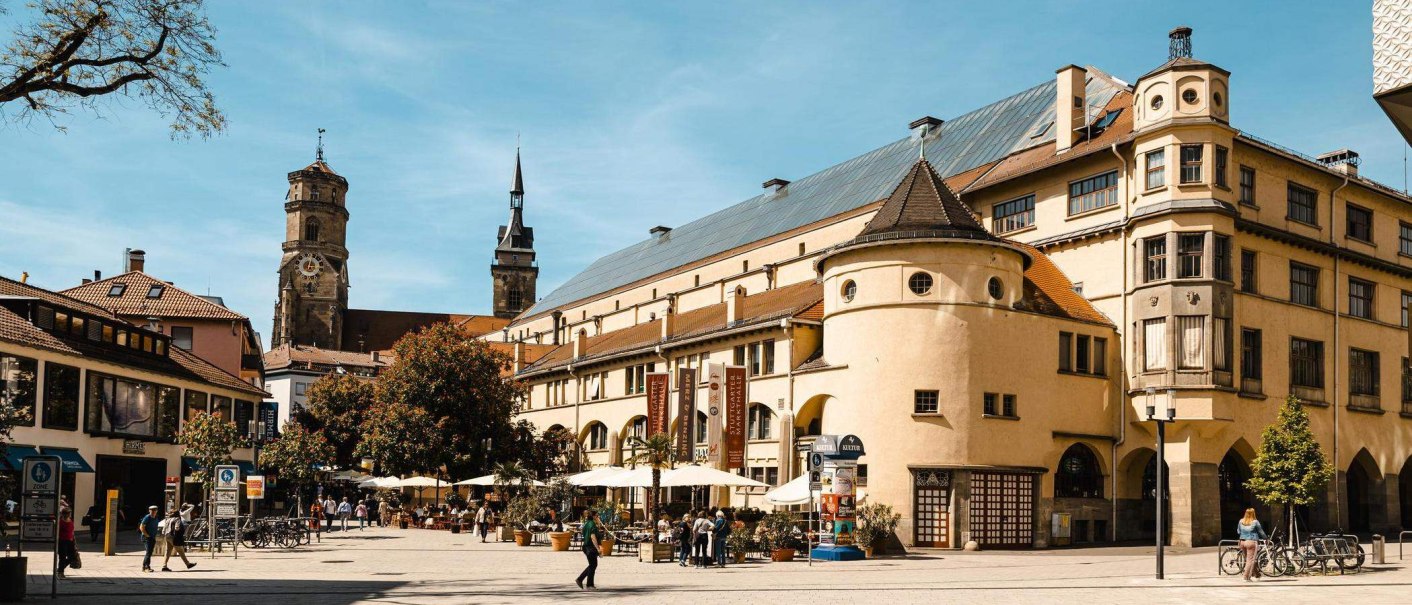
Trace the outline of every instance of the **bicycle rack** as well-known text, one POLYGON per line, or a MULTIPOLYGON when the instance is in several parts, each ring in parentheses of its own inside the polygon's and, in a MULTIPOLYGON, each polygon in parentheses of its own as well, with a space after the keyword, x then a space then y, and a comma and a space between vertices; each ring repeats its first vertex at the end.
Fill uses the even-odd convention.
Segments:
MULTIPOLYGON (((1217 558, 1218 576, 1226 574, 1221 566, 1221 559, 1226 552, 1234 550, 1239 550, 1239 540, 1233 540, 1225 539, 1218 542, 1217 558)), ((1411 534, 1412 532, 1404 532, 1411 534)))
POLYGON ((1412 535, 1412 531, 1401 531, 1399 534, 1399 560, 1402 560, 1403 556, 1403 545, 1404 541, 1407 536, 1412 535))

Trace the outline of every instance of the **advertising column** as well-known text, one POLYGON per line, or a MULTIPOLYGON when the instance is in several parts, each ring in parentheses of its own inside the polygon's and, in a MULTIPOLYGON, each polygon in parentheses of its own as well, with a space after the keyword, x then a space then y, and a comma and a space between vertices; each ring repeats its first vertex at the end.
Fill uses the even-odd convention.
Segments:
POLYGON ((855 545, 856 523, 856 499, 857 459, 865 453, 861 440, 852 434, 839 437, 822 435, 815 441, 814 454, 822 457, 821 505, 820 518, 824 525, 821 532, 820 546, 811 551, 812 559, 839 561, 858 560, 865 558, 862 550, 855 545))

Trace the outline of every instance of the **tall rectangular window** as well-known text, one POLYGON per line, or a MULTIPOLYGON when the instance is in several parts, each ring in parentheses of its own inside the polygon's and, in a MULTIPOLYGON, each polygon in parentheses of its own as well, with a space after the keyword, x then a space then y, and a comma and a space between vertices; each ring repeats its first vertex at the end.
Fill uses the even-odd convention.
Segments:
POLYGON ((1001 411, 1003 416, 1013 418, 1017 417, 1017 405, 1016 401, 1017 397, 1015 394, 1004 394, 1002 397, 1002 409, 1001 411))
POLYGON ((1198 278, 1202 276, 1203 255, 1205 238, 1205 233, 1180 233, 1178 237, 1178 278, 1198 278))
POLYGON ((1034 207, 1035 199, 1033 195, 1028 195, 1017 199, 997 204, 993 208, 993 225, 996 233, 1007 233, 1028 227, 1034 224, 1034 207))
POLYGON ((1312 388, 1323 388, 1324 384, 1323 349, 1323 343, 1319 341, 1307 340, 1295 337, 1291 339, 1290 351, 1291 381, 1292 386, 1312 388))
POLYGON ((1177 324, 1178 350, 1178 369, 1202 369, 1206 368, 1205 343, 1205 316, 1179 316, 1176 318, 1177 324))
POLYGON ((1197 183, 1202 182, 1203 145, 1183 145, 1180 150, 1181 152, 1181 165, 1180 182, 1184 184, 1197 183))
POLYGON ((1404 222, 1399 222, 1399 253, 1408 256, 1412 256, 1412 225, 1404 222))
POLYGON ((1219 280, 1226 281, 1231 281, 1231 241, 1229 236, 1218 234, 1213 235, 1213 265, 1214 277, 1219 280))
POLYGON ((755 342, 748 345, 749 357, 749 376, 757 376, 761 374, 761 363, 762 361, 761 342, 755 342))
POLYGON ((1317 268, 1290 261, 1290 299, 1292 303, 1314 307, 1318 307, 1318 284, 1319 272, 1317 268))
POLYGON ((1349 276, 1348 299, 1348 313, 1352 316, 1367 319, 1374 319, 1374 299, 1375 287, 1373 283, 1349 276))
POLYGON ((1156 236, 1144 240, 1143 245, 1145 262, 1144 277, 1147 282, 1166 279, 1167 269, 1167 260, 1166 255, 1167 251, 1166 236, 1156 236))
POLYGON ((1068 332, 1059 332, 1059 370, 1066 372, 1073 371, 1072 354, 1072 341, 1073 335, 1068 332))
POLYGON ((1166 345, 1165 318, 1143 320, 1144 371, 1156 371, 1166 369, 1166 345))
POLYGON ((996 393, 983 393, 983 414, 991 416, 999 415, 999 404, 998 399, 999 395, 996 393))
POLYGON ((1215 184, 1221 187, 1229 187, 1228 180, 1227 171, 1229 155, 1229 150, 1221 146, 1215 146, 1214 167, 1214 178, 1215 184))
POLYGON ((1408 327, 1409 304, 1412 304, 1412 294, 1407 291, 1401 291, 1401 320, 1400 325, 1404 328, 1408 327))
POLYGON ((49 362, 45 362, 45 382, 42 426, 46 428, 66 430, 77 430, 78 424, 81 387, 79 368, 49 362))
POLYGON ((1116 205, 1118 201, 1118 174, 1116 170, 1107 173, 1084 179, 1070 183, 1069 202, 1068 213, 1073 215, 1097 209, 1116 205))
POLYGON ((1165 149, 1158 149, 1150 152, 1145 155, 1145 185, 1146 189, 1152 189, 1165 186, 1165 149))
POLYGON ((740 366, 744 366, 746 363, 746 345, 739 345, 733 348, 733 365, 740 366))
POLYGON ((1349 348, 1350 395, 1357 395, 1376 396, 1380 394, 1380 379, 1379 352, 1349 348))
POLYGON ((1092 374, 1102 376, 1106 375, 1106 346, 1107 342, 1105 338, 1093 338, 1092 374))
POLYGON ((1407 403, 1412 402, 1412 366, 1409 365, 1409 359, 1403 356, 1401 370, 1401 381, 1402 385, 1401 392, 1401 399, 1403 403, 1403 412, 1409 412, 1407 403))
POLYGON ((28 411, 28 419, 19 426, 33 426, 35 422, 38 378, 38 360, 0 353, 0 404, 8 405, 12 409, 28 411))
POLYGON ((1246 379, 1260 380, 1263 376, 1262 361, 1263 356, 1262 345, 1262 334, 1261 330, 1249 328, 1242 328, 1241 335, 1241 378, 1246 379))
POLYGON ((1351 204, 1346 204, 1346 233, 1347 237, 1369 243, 1373 242, 1373 214, 1371 210, 1351 204))
POLYGON ((1215 370, 1226 371, 1231 370, 1231 358, 1230 344, 1231 334, 1230 322, 1228 318, 1212 317, 1212 366, 1215 370))
POLYGON ((1244 205, 1255 206, 1256 184, 1256 174, 1254 169, 1246 166, 1241 166, 1239 170, 1239 202, 1244 205))
POLYGON ((1287 199, 1288 203, 1287 214, 1288 219, 1311 225, 1317 225, 1317 195, 1315 191, 1291 182, 1287 188, 1287 199))
POLYGON ((1241 290, 1250 293, 1258 293, 1258 276, 1257 253, 1250 250, 1241 250, 1241 290))
POLYGON ((775 341, 772 339, 768 339, 762 342, 762 351, 763 355, 761 365, 763 374, 768 375, 775 373, 775 341))
POLYGON ((1091 371, 1090 360, 1090 349, 1091 337, 1084 335, 1079 335, 1076 340, 1075 355, 1076 366, 1075 371, 1082 373, 1088 373, 1091 371))

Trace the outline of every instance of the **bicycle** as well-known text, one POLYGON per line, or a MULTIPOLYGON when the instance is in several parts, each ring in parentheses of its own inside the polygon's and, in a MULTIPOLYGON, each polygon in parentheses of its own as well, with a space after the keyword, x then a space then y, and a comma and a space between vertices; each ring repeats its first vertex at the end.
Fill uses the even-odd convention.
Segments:
MULTIPOLYGON (((1261 575, 1272 577, 1278 577, 1292 572, 1292 563, 1285 553, 1274 540, 1278 533, 1272 533, 1269 539, 1259 541, 1256 556, 1256 566, 1261 575)), ((1228 575, 1242 575, 1246 566, 1247 558, 1245 549, 1236 548, 1227 550, 1220 555, 1220 568, 1222 573, 1228 575)))

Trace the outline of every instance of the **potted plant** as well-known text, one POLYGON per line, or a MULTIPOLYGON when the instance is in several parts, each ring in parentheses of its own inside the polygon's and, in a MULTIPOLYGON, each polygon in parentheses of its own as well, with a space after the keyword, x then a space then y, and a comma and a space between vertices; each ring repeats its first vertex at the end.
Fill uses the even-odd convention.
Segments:
POLYGON ((796 550, 802 546, 802 541, 796 533, 797 529, 793 517, 787 512, 772 512, 763 517, 760 524, 763 528, 761 533, 763 545, 766 551, 770 553, 772 562, 786 562, 793 561, 796 550))
POLYGON ((532 493, 525 493, 511 501, 507 507, 504 515, 507 522, 514 530, 514 540, 517 546, 529 546, 533 535, 530 529, 530 524, 542 513, 544 506, 539 497, 532 493))
POLYGON ((562 477, 556 477, 540 492, 546 504, 554 510, 560 523, 558 527, 559 531, 549 531, 550 546, 556 551, 567 551, 571 545, 572 532, 564 531, 561 524, 569 513, 570 506, 579 489, 562 477))
POLYGON ((862 506, 857 509, 858 528, 857 532, 858 542, 862 545, 867 557, 872 558, 875 553, 881 554, 885 548, 887 539, 892 535, 900 521, 901 514, 895 513, 892 506, 881 503, 873 503, 862 506))
POLYGON ((742 525, 733 528, 728 536, 726 541, 727 547, 737 565, 744 562, 751 545, 751 534, 749 530, 742 525))
POLYGON ((601 501, 592 508, 597 512, 598 520, 603 532, 600 538, 600 556, 610 556, 612 552, 615 541, 613 532, 621 526, 624 511, 622 506, 616 502, 601 501))

